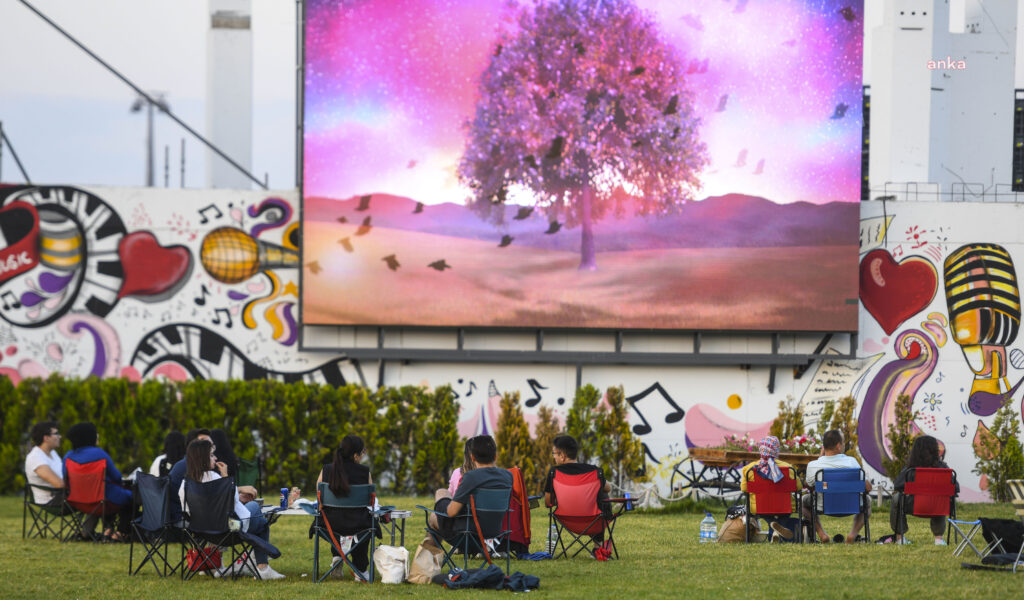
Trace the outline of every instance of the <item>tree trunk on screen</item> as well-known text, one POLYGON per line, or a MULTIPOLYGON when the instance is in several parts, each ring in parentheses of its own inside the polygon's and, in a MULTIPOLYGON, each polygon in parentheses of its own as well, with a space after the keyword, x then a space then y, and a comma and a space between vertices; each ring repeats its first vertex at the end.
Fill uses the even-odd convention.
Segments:
POLYGON ((579 270, 588 270, 592 271, 597 270, 595 246, 593 233, 592 214, 593 191, 590 183, 585 183, 581 191, 578 204, 579 210, 579 218, 582 232, 581 239, 581 261, 579 266, 579 270))

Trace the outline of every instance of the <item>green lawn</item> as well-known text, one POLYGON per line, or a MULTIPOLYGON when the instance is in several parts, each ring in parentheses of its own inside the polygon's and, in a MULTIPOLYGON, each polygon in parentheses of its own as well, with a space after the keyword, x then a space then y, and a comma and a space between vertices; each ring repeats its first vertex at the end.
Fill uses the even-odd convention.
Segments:
MULTIPOLYGON (((1024 575, 962 570, 950 547, 932 546, 926 519, 911 519, 909 538, 918 543, 912 546, 848 545, 699 545, 698 526, 702 514, 629 513, 620 519, 616 536, 622 559, 603 563, 583 557, 568 561, 514 562, 511 568, 541 577, 540 595, 562 598, 678 597, 719 598, 832 598, 853 597, 1020 598, 1024 590, 1024 575)), ((192 600, 218 600, 240 598, 358 598, 404 596, 430 597, 457 594, 437 586, 364 584, 335 580, 318 585, 311 583, 312 543, 307 537, 308 520, 301 517, 283 517, 273 528, 271 539, 284 553, 272 566, 288 576, 284 581, 258 582, 253 580, 219 581, 205 576, 186 582, 149 573, 131 578, 126 574, 129 548, 126 544, 90 544, 21 539, 22 500, 16 497, 1 497, 0 508, 0 599, 119 599, 178 598, 192 600)), ((981 516, 1014 518, 1009 505, 964 505, 959 509, 962 518, 981 516)), ((547 528, 546 511, 533 510, 533 550, 542 550, 547 528)), ((412 553, 424 534, 421 512, 408 521, 406 544, 412 553)), ((883 507, 872 520, 874 538, 888 532, 887 512, 883 507)), ((426 499, 382 498, 382 503, 410 508, 426 499)), ((826 529, 845 532, 849 519, 825 520, 826 529)), ((459 595, 500 594, 505 592, 465 591, 459 595)), ((721 525, 723 510, 714 516, 721 525)))

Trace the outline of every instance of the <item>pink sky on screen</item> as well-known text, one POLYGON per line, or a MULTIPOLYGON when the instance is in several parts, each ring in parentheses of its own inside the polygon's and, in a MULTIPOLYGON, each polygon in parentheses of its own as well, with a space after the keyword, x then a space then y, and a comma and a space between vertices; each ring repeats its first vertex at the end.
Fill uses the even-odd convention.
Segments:
MULTIPOLYGON (((478 80, 503 32, 514 33, 518 8, 515 0, 344 0, 310 0, 307 4, 305 139, 305 195, 347 198, 357 194, 391 193, 431 204, 464 201, 468 193, 454 173, 464 148, 464 123, 473 116, 478 80)), ((712 163, 701 175, 699 198, 733 192, 761 196, 780 203, 859 201, 860 185, 862 7, 860 2, 788 0, 748 3, 743 0, 637 0, 659 24, 663 39, 676 47, 685 64, 707 62, 707 70, 687 76, 702 123, 700 132, 712 163), (840 11, 852 6, 852 21, 840 11)))

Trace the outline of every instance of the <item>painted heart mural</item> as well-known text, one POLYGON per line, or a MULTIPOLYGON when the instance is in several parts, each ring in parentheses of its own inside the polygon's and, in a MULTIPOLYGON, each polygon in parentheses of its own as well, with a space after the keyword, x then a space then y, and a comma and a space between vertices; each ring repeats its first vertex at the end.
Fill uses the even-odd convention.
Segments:
POLYGON ((898 262, 885 249, 876 249, 866 254, 860 264, 860 298, 865 308, 879 324, 888 336, 909 318, 928 307, 934 298, 938 287, 938 277, 934 265, 928 260, 918 256, 908 257, 898 262))
POLYGON ((126 235, 121 239, 118 250, 123 269, 124 281, 117 298, 132 296, 147 302, 157 302, 174 295, 187 280, 193 268, 192 254, 184 245, 162 247, 153 234, 147 231, 138 231, 126 235))
POLYGON ((38 243, 39 231, 39 218, 35 207, 25 202, 14 201, 0 209, 0 282, 6 281, 35 267, 39 261, 38 243))

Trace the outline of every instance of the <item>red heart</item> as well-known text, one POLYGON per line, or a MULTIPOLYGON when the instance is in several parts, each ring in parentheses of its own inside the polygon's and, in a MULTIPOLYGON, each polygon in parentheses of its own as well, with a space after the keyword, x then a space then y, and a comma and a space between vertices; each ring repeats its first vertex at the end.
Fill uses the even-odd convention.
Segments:
POLYGON ((934 298, 938 283, 936 270, 932 263, 922 257, 912 256, 897 263, 886 250, 876 249, 865 255, 860 264, 860 297, 864 306, 882 327, 886 334, 890 335, 906 320, 927 307, 934 298))
MULTIPOLYGON (((153 297, 151 296, 170 296, 184 284, 191 272, 193 264, 191 252, 184 245, 162 247, 153 234, 147 231, 138 231, 124 236, 119 243, 118 250, 123 269, 124 280, 117 298, 129 296, 153 297)), ((139 298, 146 300, 156 300, 151 298, 139 298)))

